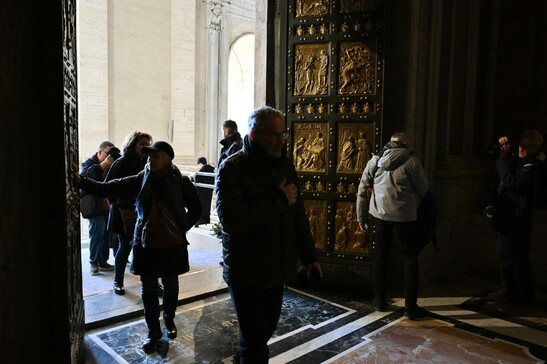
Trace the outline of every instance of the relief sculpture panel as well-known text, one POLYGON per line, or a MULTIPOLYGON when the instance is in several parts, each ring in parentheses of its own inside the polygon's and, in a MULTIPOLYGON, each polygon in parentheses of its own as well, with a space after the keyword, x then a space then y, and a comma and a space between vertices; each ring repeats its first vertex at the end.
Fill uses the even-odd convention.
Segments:
POLYGON ((315 248, 321 251, 324 251, 326 247, 326 226, 327 206, 326 201, 318 200, 304 200, 304 205, 307 217, 309 222, 311 234, 315 243, 315 248))
POLYGON ((340 95, 359 94, 375 94, 375 89, 374 85, 375 81, 375 70, 376 56, 373 50, 362 42, 345 42, 340 44, 339 80, 339 87, 338 92, 340 95))
POLYGON ((294 89, 294 95, 307 95, 311 96, 322 95, 326 95, 328 91, 328 69, 329 65, 328 44, 308 44, 295 46, 295 61, 294 68, 295 72, 294 89))
POLYGON ((371 249, 371 238, 367 232, 361 230, 357 221, 357 216, 354 202, 336 202, 336 212, 334 224, 335 232, 335 241, 334 252, 339 253, 347 252, 350 253, 356 253, 366 255, 370 255, 371 249))
POLYGON ((364 11, 375 10, 377 6, 377 0, 341 0, 340 7, 342 12, 355 12, 364 11))
POLYGON ((292 147, 293 157, 293 162, 297 172, 306 172, 325 173, 327 165, 327 142, 326 138, 327 132, 327 123, 295 123, 294 128, 293 149, 292 147))
POLYGON ((338 125, 338 155, 336 172, 347 174, 361 174, 371 156, 372 151, 371 146, 373 145, 374 128, 373 124, 360 124, 347 123, 338 125))
POLYGON ((330 0, 296 0, 296 17, 315 16, 328 14, 330 6, 330 0))

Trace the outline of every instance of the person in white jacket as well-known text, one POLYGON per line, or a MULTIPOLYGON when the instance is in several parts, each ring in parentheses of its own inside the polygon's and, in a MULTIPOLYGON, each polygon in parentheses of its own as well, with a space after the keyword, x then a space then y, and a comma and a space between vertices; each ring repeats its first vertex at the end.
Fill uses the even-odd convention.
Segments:
POLYGON ((357 196, 357 217, 361 230, 367 230, 368 214, 372 215, 375 227, 375 243, 373 259, 373 305, 377 311, 384 311, 389 304, 386 299, 386 274, 391 243, 394 238, 398 242, 404 261, 404 278, 405 316, 411 319, 415 319, 427 316, 427 312, 420 308, 417 304, 419 277, 419 262, 418 258, 420 247, 417 237, 417 211, 420 201, 430 188, 420 161, 408 150, 409 137, 403 133, 396 133, 391 136, 390 142, 385 145, 380 155, 374 155, 367 164, 361 178, 357 196))

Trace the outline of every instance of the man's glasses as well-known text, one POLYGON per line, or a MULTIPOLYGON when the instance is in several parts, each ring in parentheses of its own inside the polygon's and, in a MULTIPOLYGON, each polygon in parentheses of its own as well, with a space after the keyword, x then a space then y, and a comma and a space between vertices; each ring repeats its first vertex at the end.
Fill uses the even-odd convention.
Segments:
POLYGON ((275 137, 280 139, 285 140, 289 137, 289 131, 284 131, 280 133, 278 132, 262 130, 257 130, 255 131, 266 135, 267 135, 271 137, 275 137))

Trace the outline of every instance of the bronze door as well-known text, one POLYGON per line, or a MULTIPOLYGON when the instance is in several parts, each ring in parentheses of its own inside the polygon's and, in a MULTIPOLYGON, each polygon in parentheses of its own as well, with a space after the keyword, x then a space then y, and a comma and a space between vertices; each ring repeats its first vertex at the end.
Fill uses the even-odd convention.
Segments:
POLYGON ((372 233, 359 231, 355 210, 356 193, 361 174, 372 153, 379 151, 380 135, 382 122, 383 34, 383 0, 290 0, 282 9, 282 38, 281 51, 287 55, 282 61, 286 69, 283 101, 287 118, 287 126, 291 133, 289 148, 295 166, 299 175, 300 186, 312 232, 326 274, 337 280, 368 277, 373 240, 372 233))

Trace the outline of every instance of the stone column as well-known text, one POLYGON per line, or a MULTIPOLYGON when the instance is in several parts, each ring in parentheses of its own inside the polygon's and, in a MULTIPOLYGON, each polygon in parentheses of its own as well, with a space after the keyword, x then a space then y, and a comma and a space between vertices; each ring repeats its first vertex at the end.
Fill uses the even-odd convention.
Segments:
POLYGON ((208 28, 209 30, 209 46, 207 58, 209 66, 209 79, 207 85, 207 118, 209 127, 208 130, 208 154, 212 160, 217 154, 217 148, 219 129, 218 110, 219 88, 219 44, 220 32, 222 28, 221 20, 222 10, 222 4, 220 1, 208 0, 209 16, 208 28))

